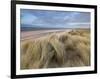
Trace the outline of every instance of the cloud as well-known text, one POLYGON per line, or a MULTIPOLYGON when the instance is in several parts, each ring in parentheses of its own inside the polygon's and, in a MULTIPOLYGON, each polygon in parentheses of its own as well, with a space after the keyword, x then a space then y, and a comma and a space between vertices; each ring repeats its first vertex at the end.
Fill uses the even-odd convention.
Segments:
POLYGON ((31 26, 35 27, 37 26, 47 28, 45 27, 58 28, 56 27, 61 28, 65 28, 72 27, 72 28, 77 25, 77 26, 81 25, 79 26, 90 26, 90 13, 88 12, 78 12, 72 11, 74 12, 70 11, 55 11, 41 10, 24 9, 21 9, 21 24, 33 25, 31 26))
POLYGON ((21 24, 32 24, 34 20, 35 21, 37 18, 37 17, 31 14, 23 14, 21 18, 21 24))

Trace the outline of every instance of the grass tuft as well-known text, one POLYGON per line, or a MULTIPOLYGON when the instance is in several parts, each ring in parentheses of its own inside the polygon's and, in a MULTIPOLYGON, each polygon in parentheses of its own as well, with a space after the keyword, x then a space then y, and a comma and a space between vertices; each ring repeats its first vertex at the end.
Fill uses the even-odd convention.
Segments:
POLYGON ((32 41, 26 41, 21 44, 21 69, 30 69, 45 68, 49 68, 66 67, 75 67, 86 66, 90 66, 91 62, 90 64, 90 30, 83 30, 79 29, 81 30, 73 30, 69 32, 65 31, 65 32, 54 33, 46 35, 48 36, 42 37, 41 37, 32 41))

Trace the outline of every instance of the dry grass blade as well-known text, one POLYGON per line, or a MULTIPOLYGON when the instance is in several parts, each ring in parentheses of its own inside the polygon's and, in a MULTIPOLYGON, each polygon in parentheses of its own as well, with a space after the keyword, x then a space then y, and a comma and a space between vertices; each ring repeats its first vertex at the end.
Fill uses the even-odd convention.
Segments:
POLYGON ((26 41, 21 44, 21 69, 29 69, 44 68, 48 68, 65 67, 72 67, 89 66, 91 64, 90 61, 91 56, 90 51, 90 30, 88 29, 84 30, 73 30, 69 32, 66 31, 62 32, 55 33, 51 33, 43 37, 41 37, 32 41, 26 41))

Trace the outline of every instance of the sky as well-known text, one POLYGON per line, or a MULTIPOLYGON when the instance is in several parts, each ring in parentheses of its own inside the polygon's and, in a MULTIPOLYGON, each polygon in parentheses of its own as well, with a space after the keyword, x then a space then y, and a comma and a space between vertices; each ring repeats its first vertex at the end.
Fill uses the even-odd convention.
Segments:
POLYGON ((31 27, 29 26, 34 27, 49 28, 89 28, 90 26, 90 14, 89 12, 85 12, 69 11, 57 11, 53 10, 55 11, 51 10, 43 10, 27 9, 20 9, 20 14, 21 26, 22 28, 24 24, 25 27, 31 27))

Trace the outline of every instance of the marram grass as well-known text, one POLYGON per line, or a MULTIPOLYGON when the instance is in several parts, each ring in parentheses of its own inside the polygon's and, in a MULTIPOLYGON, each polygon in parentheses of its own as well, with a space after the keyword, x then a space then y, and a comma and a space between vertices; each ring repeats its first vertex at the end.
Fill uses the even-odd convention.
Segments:
POLYGON ((21 69, 29 69, 46 68, 55 68, 68 67, 72 67, 89 66, 91 64, 90 61, 90 55, 91 57, 90 50, 90 31, 89 29, 87 30, 73 30, 69 32, 66 31, 62 32, 49 34, 43 37, 38 38, 32 41, 26 41, 22 43, 21 44, 21 69))

